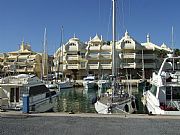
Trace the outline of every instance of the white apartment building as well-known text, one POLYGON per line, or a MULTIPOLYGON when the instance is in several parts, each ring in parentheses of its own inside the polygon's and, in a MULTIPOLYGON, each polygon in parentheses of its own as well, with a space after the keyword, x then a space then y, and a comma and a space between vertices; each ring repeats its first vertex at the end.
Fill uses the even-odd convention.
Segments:
POLYGON ((39 77, 41 77, 42 67, 42 53, 38 53, 31 50, 31 46, 29 44, 22 42, 20 46, 19 50, 11 52, 6 53, 2 53, 1 52, 0 57, 1 75, 4 76, 14 74, 28 74, 35 74, 39 77))
MULTIPOLYGON (((55 68, 57 72, 57 70, 63 72, 67 76, 71 77, 75 79, 81 79, 89 74, 94 74, 98 78, 105 74, 111 74, 112 64, 112 43, 109 41, 104 41, 102 37, 96 34, 94 38, 90 38, 89 42, 83 43, 79 39, 75 37, 71 38, 68 42, 59 48, 54 55, 55 59, 54 60, 55 66, 60 68, 55 68)), ((148 79, 152 75, 152 71, 158 67, 160 63, 156 53, 159 50, 163 50, 167 52, 171 52, 171 49, 164 44, 160 47, 150 42, 150 37, 151 36, 147 35, 147 43, 140 43, 135 40, 130 36, 126 30, 124 35, 121 39, 116 42, 115 50, 116 50, 115 54, 116 58, 115 57, 116 65, 117 75, 121 77, 125 77, 129 79, 140 79, 144 77, 148 79)))

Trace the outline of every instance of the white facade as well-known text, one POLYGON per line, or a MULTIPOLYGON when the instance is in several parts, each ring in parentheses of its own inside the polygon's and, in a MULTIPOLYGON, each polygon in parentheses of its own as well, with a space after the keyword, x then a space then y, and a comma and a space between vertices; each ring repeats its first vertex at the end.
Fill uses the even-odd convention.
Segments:
MULTIPOLYGON (((81 79, 89 74, 93 74, 99 77, 103 74, 111 74, 112 62, 112 42, 104 41, 102 37, 96 34, 94 38, 90 38, 90 40, 86 43, 82 43, 78 38, 74 37, 70 39, 67 43, 57 50, 55 57, 55 61, 60 60, 60 65, 61 65, 59 70, 63 72, 67 75, 77 76, 75 79, 81 79)), ((154 52, 158 50, 163 50, 167 52, 171 52, 171 49, 164 44, 160 47, 150 42, 150 37, 151 36, 147 35, 147 43, 139 43, 130 36, 127 31, 126 31, 124 36, 116 42, 115 50, 116 50, 115 56, 116 54, 116 69, 119 73, 119 74, 124 76, 127 74, 131 74, 131 78, 137 78, 137 79, 142 77, 142 69, 144 68, 146 78, 150 77, 152 73, 152 70, 157 68, 158 59, 157 54, 154 52)))

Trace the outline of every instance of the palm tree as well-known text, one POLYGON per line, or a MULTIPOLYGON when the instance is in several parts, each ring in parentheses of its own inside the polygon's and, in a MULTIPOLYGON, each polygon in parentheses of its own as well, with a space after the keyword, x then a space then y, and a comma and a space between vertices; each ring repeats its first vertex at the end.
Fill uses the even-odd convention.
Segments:
POLYGON ((175 49, 174 52, 175 57, 176 56, 180 56, 180 50, 179 49, 175 49))
POLYGON ((157 56, 159 58, 163 58, 167 57, 167 51, 163 50, 155 50, 155 52, 154 52, 157 56))

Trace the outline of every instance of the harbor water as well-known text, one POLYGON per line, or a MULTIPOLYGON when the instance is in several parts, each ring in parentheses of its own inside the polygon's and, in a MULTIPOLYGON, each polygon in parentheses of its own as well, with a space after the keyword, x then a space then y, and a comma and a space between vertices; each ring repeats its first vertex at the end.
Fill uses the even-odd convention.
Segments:
POLYGON ((57 106, 57 112, 61 112, 76 113, 96 113, 94 106, 92 103, 92 100, 96 95, 97 90, 92 89, 90 90, 84 90, 83 87, 77 87, 75 88, 63 89, 61 90, 57 106))
MULTIPOLYGON (((84 87, 74 87, 76 88, 62 89, 59 96, 59 100, 58 100, 56 112, 76 113, 96 113, 94 106, 92 103, 93 97, 94 99, 97 95, 97 89, 87 89, 89 90, 82 88, 84 87)), ((133 87, 132 90, 133 95, 136 97, 137 101, 136 103, 137 111, 136 113, 145 113, 144 109, 141 102, 141 96, 138 92, 137 87, 133 87)))

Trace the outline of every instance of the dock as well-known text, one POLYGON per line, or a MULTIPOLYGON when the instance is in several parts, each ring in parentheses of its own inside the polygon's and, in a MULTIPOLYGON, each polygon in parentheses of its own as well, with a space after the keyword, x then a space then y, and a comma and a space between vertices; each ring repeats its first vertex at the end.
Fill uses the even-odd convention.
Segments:
POLYGON ((1 126, 0 134, 4 135, 13 134, 23 134, 21 135, 27 134, 31 135, 35 134, 42 135, 52 135, 50 134, 57 135, 61 134, 64 135, 90 135, 94 134, 103 135, 116 135, 120 134, 125 135, 151 135, 179 134, 180 121, 179 123, 180 116, 151 116, 144 114, 140 114, 118 115, 110 115, 88 114, 82 114, 50 113, 28 114, 24 114, 20 115, 15 113, 3 112, 4 114, 0 113, 0 128, 1 126))

